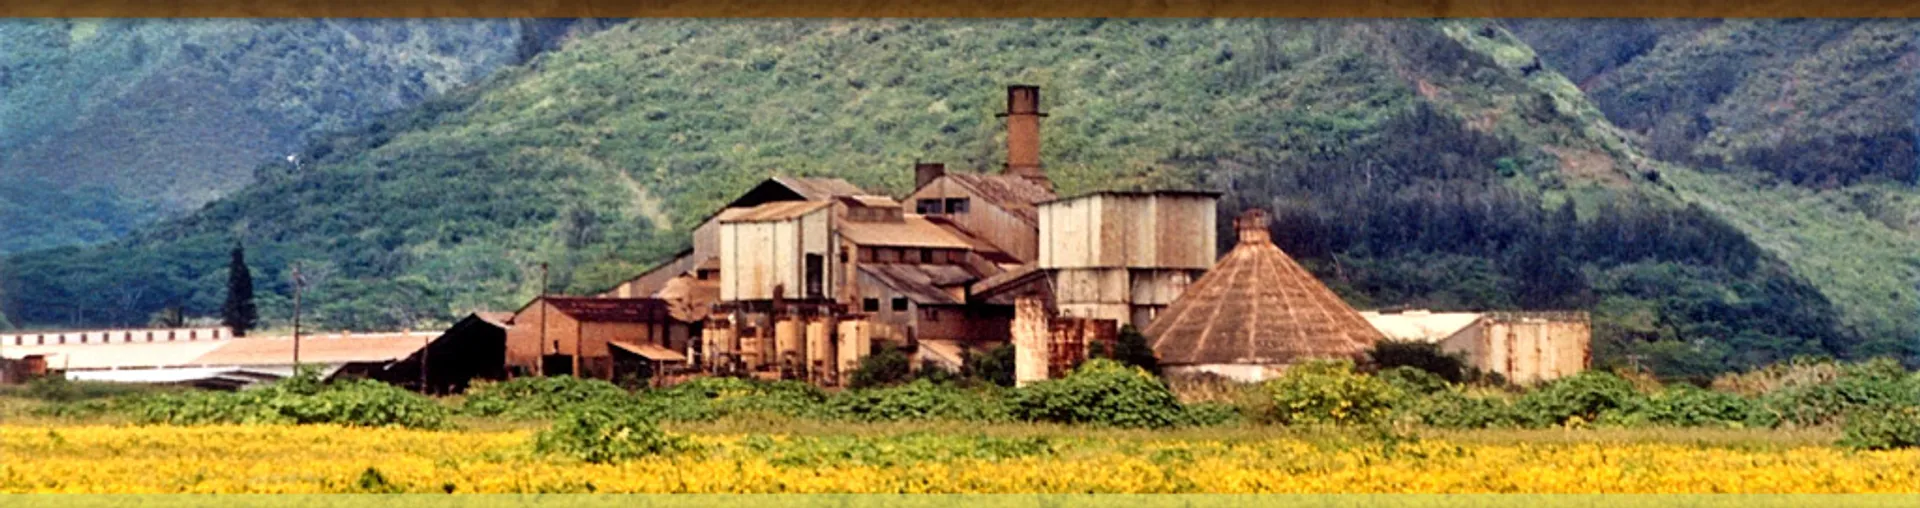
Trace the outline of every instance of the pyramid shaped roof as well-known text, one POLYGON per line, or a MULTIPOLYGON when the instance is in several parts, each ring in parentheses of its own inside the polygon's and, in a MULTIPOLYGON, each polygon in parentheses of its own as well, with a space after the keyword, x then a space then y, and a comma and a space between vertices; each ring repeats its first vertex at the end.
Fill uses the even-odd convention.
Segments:
POLYGON ((1235 364, 1277 365, 1318 358, 1359 358, 1385 337, 1354 309, 1271 242, 1266 212, 1253 208, 1234 221, 1240 242, 1203 276, 1192 284, 1144 330, 1163 365, 1235 364))

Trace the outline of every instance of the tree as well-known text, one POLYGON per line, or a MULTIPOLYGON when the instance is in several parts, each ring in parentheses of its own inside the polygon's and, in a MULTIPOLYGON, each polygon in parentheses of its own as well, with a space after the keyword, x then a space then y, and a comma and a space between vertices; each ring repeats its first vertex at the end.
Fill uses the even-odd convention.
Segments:
POLYGON ((856 369, 849 374, 849 388, 865 388, 889 385, 907 380, 911 374, 910 359, 904 352, 892 347, 884 347, 879 351, 862 359, 856 369))
POLYGON ((234 336, 242 337, 257 325, 258 315, 254 299, 253 285, 250 270, 246 264, 243 247, 236 245, 231 252, 228 281, 227 297, 222 309, 222 323, 232 330, 234 336))
POLYGON ((1146 337, 1131 325, 1125 325, 1121 329, 1109 357, 1122 363, 1140 368, 1156 375, 1160 373, 1157 357, 1147 341, 1146 337))

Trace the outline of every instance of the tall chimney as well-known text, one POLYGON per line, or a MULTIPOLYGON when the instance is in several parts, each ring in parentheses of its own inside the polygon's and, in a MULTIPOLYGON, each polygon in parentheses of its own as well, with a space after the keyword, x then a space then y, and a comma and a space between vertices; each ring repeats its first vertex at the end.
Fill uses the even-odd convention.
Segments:
POLYGON ((1052 187, 1042 168, 1040 160, 1040 142, 1039 119, 1048 115, 1039 111, 1039 87, 1030 85, 1012 85, 1008 87, 1007 111, 998 115, 1007 117, 1007 160, 1004 173, 1021 176, 1048 189, 1052 187))
POLYGON ((944 163, 924 163, 916 162, 914 166, 915 184, 914 190, 918 190, 934 180, 945 175, 944 163))

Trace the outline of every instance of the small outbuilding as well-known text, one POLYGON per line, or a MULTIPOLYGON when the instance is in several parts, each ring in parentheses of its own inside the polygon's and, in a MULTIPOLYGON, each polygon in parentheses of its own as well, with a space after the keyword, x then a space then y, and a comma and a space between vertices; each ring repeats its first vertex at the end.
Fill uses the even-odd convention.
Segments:
POLYGON ((1363 312, 1362 316, 1391 340, 1436 344, 1442 352, 1461 356, 1469 367, 1483 372, 1499 374, 1509 381, 1520 383, 1548 381, 1587 370, 1591 362, 1591 325, 1589 313, 1581 311, 1433 312, 1422 310, 1406 310, 1390 312, 1363 312))

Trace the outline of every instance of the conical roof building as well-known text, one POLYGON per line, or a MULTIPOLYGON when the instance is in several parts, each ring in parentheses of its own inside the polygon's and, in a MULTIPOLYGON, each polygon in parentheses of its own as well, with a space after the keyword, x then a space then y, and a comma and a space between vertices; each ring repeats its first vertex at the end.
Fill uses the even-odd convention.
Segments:
POLYGON ((1384 336, 1359 313, 1271 242, 1266 212, 1252 208, 1235 220, 1239 243, 1153 320, 1144 332, 1168 374, 1211 373, 1243 381, 1260 381, 1274 376, 1287 365, 1311 359, 1361 358, 1384 336))

